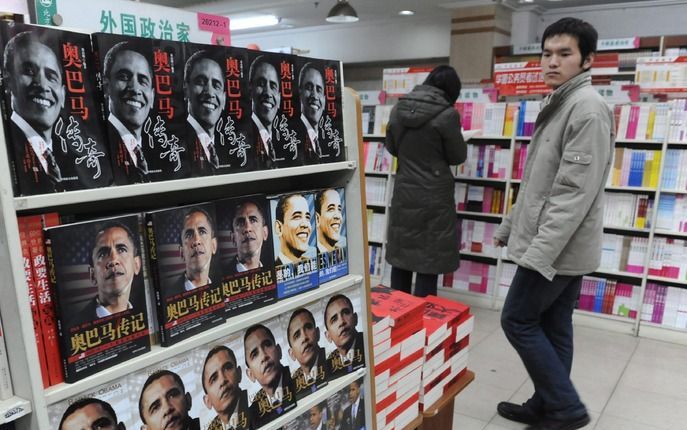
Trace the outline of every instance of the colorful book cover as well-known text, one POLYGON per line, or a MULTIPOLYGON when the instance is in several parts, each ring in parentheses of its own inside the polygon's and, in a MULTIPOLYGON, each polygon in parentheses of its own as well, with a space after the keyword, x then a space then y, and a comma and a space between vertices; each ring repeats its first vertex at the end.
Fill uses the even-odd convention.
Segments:
POLYGON ((188 150, 180 133, 179 121, 184 117, 180 79, 182 71, 183 45, 172 42, 105 33, 94 33, 92 38, 98 66, 98 74, 103 93, 103 116, 106 124, 115 185, 120 185, 174 179, 189 175, 186 159, 188 150))
POLYGON ((132 412, 126 428, 135 429, 183 429, 187 430, 200 429, 199 412, 205 407, 203 403, 204 391, 201 373, 203 362, 197 351, 192 350, 168 359, 129 375, 128 382, 129 401, 132 412))
MULTIPOLYGON (((200 424, 200 429, 215 429, 232 428, 236 430, 246 430, 255 428, 250 413, 249 400, 247 388, 250 384, 246 371, 246 359, 244 353, 243 333, 236 333, 227 337, 203 346, 198 351, 199 385, 203 392, 202 401, 199 412, 200 424)), ((197 403, 201 404, 201 399, 197 398, 197 403)))
POLYGON ((317 237, 315 224, 314 197, 312 193, 303 192, 278 195, 270 198, 270 213, 274 224, 273 245, 275 260, 275 267, 277 286, 277 294, 280 299, 298 294, 319 287, 316 241, 317 237))
POLYGON ((348 274, 348 253, 346 219, 346 205, 344 188, 330 188, 319 190, 315 194, 315 211, 317 238, 319 277, 320 285, 348 274))
POLYGON ((41 331, 49 375, 50 385, 54 385, 64 381, 64 373, 60 351, 60 344, 57 324, 54 286, 49 279, 49 270, 45 245, 43 228, 58 226, 60 221, 57 213, 53 212, 29 217, 29 244, 32 262, 34 279, 40 317, 41 331))
POLYGON ((274 233, 267 199, 262 195, 253 195, 215 201, 218 229, 218 246, 220 251, 223 280, 222 280, 227 317, 232 317, 274 303, 277 299, 277 290, 272 239, 274 233))
MULTIPOLYGON (((371 288, 371 306, 370 306, 373 324, 373 329, 375 333, 389 327, 401 327, 414 322, 419 322, 424 310, 424 300, 403 292, 389 288, 383 285, 378 285, 371 288)), ((448 281, 448 277, 445 275, 444 280, 448 281)))
POLYGON ((214 203, 204 203, 196 205, 180 207, 150 212, 145 214, 147 246, 157 305, 157 313, 162 345, 169 346, 200 332, 224 323, 225 315, 217 224, 214 203))
POLYGON ((283 426, 281 430, 312 430, 310 429, 320 430, 335 429, 335 419, 329 409, 327 400, 320 402, 304 412, 299 416, 295 417, 283 426), (331 419, 333 424, 329 424, 331 419))
POLYGON ((47 413, 51 429, 59 429, 68 430, 85 428, 84 423, 89 423, 88 428, 91 428, 91 423, 95 424, 92 428, 108 428, 115 429, 134 428, 126 425, 131 422, 133 412, 136 408, 131 405, 129 395, 128 377, 124 377, 92 388, 60 402, 49 405, 47 413))
POLYGON ((285 314, 281 315, 281 326, 284 332, 286 340, 283 348, 288 348, 287 359, 294 385, 297 401, 327 385, 330 370, 327 366, 325 347, 325 334, 317 322, 322 312, 321 305, 318 301, 298 308, 285 314))
POLYGON ((64 225, 46 229, 46 248, 50 279, 55 287, 58 326, 61 343, 61 351, 66 381, 71 383, 149 351, 150 344, 143 276, 138 215, 125 215, 117 217, 64 225))
POLYGON ((7 59, 1 77, 4 89, 4 118, 6 141, 13 176, 16 195, 29 195, 108 186, 112 183, 112 174, 106 137, 100 113, 99 94, 96 90, 94 63, 89 35, 3 20, 0 24, 0 55, 7 59), (39 80, 34 77, 39 75, 44 78, 39 80))
POLYGON ((300 104, 296 84, 297 77, 294 56, 283 54, 249 51, 250 66, 249 71, 249 88, 251 100, 251 114, 256 157, 258 169, 269 169, 302 165, 304 161, 303 140, 297 129, 300 113, 300 104))
MULTIPOLYGON (((50 387, 49 376, 42 332, 36 287, 34 277, 32 260, 30 252, 29 237, 29 227, 30 229, 29 217, 23 217, 17 218, 23 261, 24 272, 28 290, 31 311, 39 363, 40 364, 43 388, 50 387)), ((42 227, 39 222, 38 226, 42 236, 42 227)), ((41 216, 37 216, 39 220, 41 216)))
POLYGON ((328 297, 321 300, 323 323, 319 326, 325 329, 325 336, 328 342, 325 349, 327 356, 328 366, 331 371, 331 380, 352 372, 365 366, 365 353, 366 347, 363 334, 365 324, 362 320, 361 307, 363 302, 359 290, 353 289, 328 297))
POLYGON ((338 408, 339 412, 334 429, 335 428, 358 430, 364 430, 366 427, 365 396, 363 378, 354 381, 339 392, 337 397, 339 401, 338 408))
POLYGON ((294 385, 285 355, 286 345, 285 335, 280 323, 280 317, 278 316, 267 321, 249 327, 243 333, 244 350, 248 380, 248 401, 254 428, 258 428, 278 418, 296 407, 297 401, 294 385))
POLYGON ((336 61, 320 60, 302 57, 298 57, 298 78, 296 83, 300 102, 300 115, 298 121, 300 128, 299 134, 303 141, 305 164, 314 164, 328 162, 344 161, 346 156, 343 137, 342 92, 341 62, 336 61))

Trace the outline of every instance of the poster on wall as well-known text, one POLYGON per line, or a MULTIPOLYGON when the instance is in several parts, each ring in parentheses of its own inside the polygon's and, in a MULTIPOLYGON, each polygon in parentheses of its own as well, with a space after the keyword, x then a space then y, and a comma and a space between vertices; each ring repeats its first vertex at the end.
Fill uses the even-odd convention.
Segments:
POLYGON ((212 44, 231 45, 228 17, 197 12, 125 0, 91 0, 87 2, 79 2, 71 0, 35 0, 29 3, 32 22, 43 25, 49 25, 79 29, 86 32, 101 32, 174 41, 212 44))

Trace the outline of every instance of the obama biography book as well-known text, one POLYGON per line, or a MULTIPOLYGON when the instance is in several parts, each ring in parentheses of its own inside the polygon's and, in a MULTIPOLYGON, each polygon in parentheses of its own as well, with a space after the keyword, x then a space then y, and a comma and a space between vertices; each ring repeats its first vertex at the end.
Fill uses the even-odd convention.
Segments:
POLYGON ((7 58, 0 70, 0 79, 3 88, 2 108, 6 140, 15 195, 32 195, 109 186, 112 182, 112 172, 104 126, 100 113, 99 94, 96 87, 94 61, 89 35, 7 21, 0 21, 0 58, 7 58))
POLYGON ((216 201, 218 240, 223 278, 222 283, 226 305, 227 317, 233 317, 276 302, 277 298, 277 289, 272 242, 273 229, 268 202, 264 195, 249 195, 216 201))
POLYGON ((297 88, 296 57, 291 55, 248 50, 248 57, 250 62, 248 82, 251 104, 251 118, 258 169, 270 169, 304 165, 303 138, 300 123, 300 105, 297 88))
POLYGON ((62 225, 46 229, 46 252, 50 279, 56 293, 56 310, 62 360, 66 382, 72 383, 117 364, 138 356, 150 350, 149 325, 147 315, 139 215, 135 214, 62 225))
POLYGON ((169 346, 198 333, 221 324, 225 321, 225 307, 222 286, 222 279, 215 213, 215 207, 213 202, 153 211, 145 213, 147 248, 153 282, 159 328, 162 346, 169 346))
POLYGON ((271 218, 273 223, 273 231, 272 240, 275 260, 274 261, 277 287, 277 295, 279 299, 287 298, 319 287, 319 276, 317 256, 317 244, 315 218, 314 194, 310 192, 295 192, 282 194, 269 197, 271 218))
POLYGON ((106 125, 115 184, 120 185, 161 181, 189 177, 191 173, 188 161, 188 151, 183 134, 185 115, 185 105, 183 97, 183 74, 184 44, 168 41, 155 41, 151 39, 104 33, 93 33, 92 38, 98 69, 98 83, 102 90, 102 105, 103 119, 106 125))
POLYGON ((348 274, 348 258, 345 191, 343 187, 316 190, 314 200, 317 237, 319 279, 320 285, 344 276, 348 274))
POLYGON ((344 130, 342 98, 342 78, 341 65, 339 61, 298 57, 297 66, 297 81, 294 86, 298 93, 300 102, 300 115, 297 123, 302 131, 298 133, 303 137, 303 148, 305 164, 315 164, 345 161, 344 130))

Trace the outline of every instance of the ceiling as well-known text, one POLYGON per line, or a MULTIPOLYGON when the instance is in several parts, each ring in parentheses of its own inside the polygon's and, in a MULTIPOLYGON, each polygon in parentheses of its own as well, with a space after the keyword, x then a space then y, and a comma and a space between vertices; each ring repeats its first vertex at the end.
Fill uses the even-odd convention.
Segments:
MULTIPOLYGON (((137 0, 145 3, 149 3, 226 16, 236 18, 250 14, 272 14, 281 18, 280 24, 274 27, 252 30, 254 32, 276 31, 293 28, 300 28, 325 25, 341 25, 325 23, 325 19, 330 9, 336 4, 336 0, 137 0)), ((415 11, 415 18, 445 17, 454 8, 465 6, 494 4, 496 2, 507 5, 515 10, 527 10, 536 9, 542 12, 553 9, 584 6, 595 6, 607 4, 646 2, 646 0, 537 0, 530 2, 519 0, 348 0, 356 10, 360 19, 359 23, 372 23, 378 21, 398 21, 398 25, 407 25, 412 19, 398 15, 398 10, 409 9, 415 11)), ((248 34, 251 30, 245 30, 237 34, 248 34)))

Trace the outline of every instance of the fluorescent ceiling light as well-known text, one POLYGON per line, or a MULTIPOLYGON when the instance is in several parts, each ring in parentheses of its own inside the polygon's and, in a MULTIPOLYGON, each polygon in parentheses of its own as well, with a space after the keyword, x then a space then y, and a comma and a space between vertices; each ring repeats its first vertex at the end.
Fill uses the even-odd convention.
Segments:
POLYGON ((402 10, 398 12, 399 15, 406 16, 410 16, 415 14, 415 12, 411 10, 402 10))
POLYGON ((230 18, 230 30, 235 31, 256 28, 272 26, 276 25, 280 22, 281 18, 273 15, 259 15, 255 16, 250 16, 235 18, 230 18))

